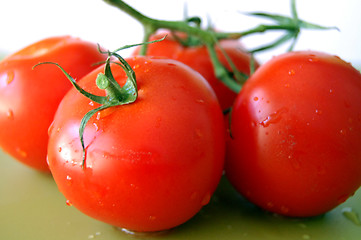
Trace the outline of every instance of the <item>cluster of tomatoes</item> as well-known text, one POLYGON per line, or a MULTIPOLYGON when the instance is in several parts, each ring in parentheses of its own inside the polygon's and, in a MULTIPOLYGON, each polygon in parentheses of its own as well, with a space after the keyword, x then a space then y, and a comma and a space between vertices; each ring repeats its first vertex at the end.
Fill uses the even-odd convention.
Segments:
MULTIPOLYGON (((45 39, 5 58, 0 64, 0 145, 3 150, 27 165, 41 171, 50 171, 60 190, 73 206, 88 215, 113 225, 135 231, 158 231, 176 227, 191 218, 210 200, 224 172, 235 188, 247 199, 266 210, 288 216, 306 217, 325 213, 350 197, 361 185, 361 74, 348 63, 333 55, 310 51, 289 52, 273 58, 256 68, 238 94, 230 90, 215 75, 206 46, 184 46, 170 33, 164 40, 148 45, 147 56, 137 56, 137 49, 133 56, 125 59, 135 73, 138 96, 134 102, 101 110, 90 117, 84 130, 85 160, 79 133, 80 124, 85 114, 100 106, 74 88, 63 73, 53 65, 33 66, 42 62, 56 62, 74 78, 83 90, 96 95, 106 94, 95 83, 99 73, 104 73, 104 62, 108 56, 100 52, 95 44, 68 36, 45 39), (230 108, 231 112, 224 116, 223 111, 230 108)), ((251 57, 236 40, 224 40, 216 47, 219 60, 231 71, 230 60, 240 72, 250 75, 251 57)), ((121 87, 127 82, 127 75, 120 64, 111 64, 111 74, 121 87)))

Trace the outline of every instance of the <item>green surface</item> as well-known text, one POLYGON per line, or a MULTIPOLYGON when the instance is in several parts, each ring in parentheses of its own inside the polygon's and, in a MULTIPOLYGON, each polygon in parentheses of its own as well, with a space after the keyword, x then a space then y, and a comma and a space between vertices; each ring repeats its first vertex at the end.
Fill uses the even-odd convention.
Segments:
POLYGON ((216 239, 255 239, 259 240, 280 239, 298 239, 303 240, 307 239, 328 240, 338 239, 342 240, 355 239, 361 239, 361 227, 357 213, 361 213, 361 191, 359 190, 356 195, 332 211, 322 216, 309 219, 300 219, 286 218, 262 211, 239 197, 224 178, 210 204, 204 207, 199 214, 183 225, 168 232, 150 235, 129 235, 118 229, 85 216, 74 208, 66 205, 66 200, 58 190, 50 175, 37 172, 19 163, 0 151, 0 240, 70 240, 93 239, 101 240, 146 239, 205 239, 209 240, 216 239))

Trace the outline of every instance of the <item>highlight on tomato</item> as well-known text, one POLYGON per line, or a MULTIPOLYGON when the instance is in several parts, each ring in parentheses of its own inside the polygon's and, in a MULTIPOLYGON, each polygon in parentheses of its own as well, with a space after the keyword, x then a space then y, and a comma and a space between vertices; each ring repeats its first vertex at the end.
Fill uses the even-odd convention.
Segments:
POLYGON ((108 60, 106 64, 93 71, 80 80, 77 85, 66 94, 60 104, 49 132, 48 160, 51 171, 59 189, 70 203, 82 212, 94 218, 118 227, 139 232, 162 231, 178 226, 193 217, 210 199, 218 184, 223 171, 225 150, 225 136, 222 111, 213 90, 201 75, 186 65, 174 60, 145 57, 134 57, 123 60, 120 56, 115 55, 121 62, 112 62, 108 60))
POLYGON ((97 67, 93 65, 100 61, 105 61, 105 56, 98 51, 97 45, 71 36, 61 36, 48 38, 32 44, 17 52, 7 57, 0 62, 0 123, 1 127, 0 136, 0 147, 6 152, 19 161, 35 169, 43 171, 50 171, 46 161, 46 157, 48 138, 48 128, 51 123, 59 103, 65 94, 71 87, 71 85, 64 75, 52 66, 45 66, 37 68, 33 70, 34 65, 46 61, 54 61, 60 64, 76 78, 80 78, 97 67))
POLYGON ((245 84, 234 104, 231 119, 231 128, 232 138, 228 143, 226 166, 226 175, 235 188, 246 198, 263 209, 283 215, 297 217, 307 217, 322 214, 332 209, 346 200, 360 187, 361 181, 361 74, 348 63, 335 56, 324 53, 311 51, 297 51, 283 54, 270 60, 259 68, 245 84))

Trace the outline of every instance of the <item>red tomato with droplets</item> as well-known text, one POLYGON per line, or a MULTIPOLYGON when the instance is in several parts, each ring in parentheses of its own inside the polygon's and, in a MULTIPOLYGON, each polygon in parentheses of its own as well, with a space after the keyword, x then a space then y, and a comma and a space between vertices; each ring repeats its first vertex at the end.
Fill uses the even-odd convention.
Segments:
POLYGON ((33 66, 41 62, 52 61, 60 64, 76 78, 80 78, 98 66, 92 65, 100 61, 104 61, 107 57, 99 52, 96 45, 79 39, 68 36, 48 38, 35 43, 7 57, 0 62, 0 123, 1 127, 0 136, 0 145, 3 150, 21 162, 33 168, 43 171, 49 171, 46 159, 48 136, 47 130, 51 123, 59 103, 64 95, 71 87, 71 85, 65 76, 53 66, 48 65, 39 66, 33 70, 33 66))
POLYGON ((287 53, 272 59, 260 67, 244 86, 236 100, 232 111, 231 128, 233 139, 229 141, 226 168, 226 173, 230 181, 241 194, 255 204, 269 211, 288 216, 305 217, 322 214, 332 209, 353 195, 361 183, 361 74, 348 63, 335 56, 324 53, 309 51, 287 53))
MULTIPOLYGON (((154 59, 146 57, 136 57, 126 59, 135 72, 138 88, 138 97, 135 102, 125 105, 108 108, 97 113, 90 119, 85 128, 84 137, 87 158, 83 169, 82 164, 82 149, 79 137, 80 121, 87 112, 99 106, 73 89, 69 91, 60 104, 50 130, 48 157, 50 169, 59 188, 71 205, 90 216, 115 226, 135 231, 160 231, 178 226, 194 216, 210 199, 217 186, 223 171, 225 148, 225 136, 222 112, 214 92, 202 76, 187 66, 177 61, 166 59, 154 59)), ((86 76, 77 83, 86 90, 96 95, 105 94, 95 84, 98 73, 103 72, 103 66, 86 76)), ((122 87, 127 78, 121 67, 113 64, 111 68, 115 79, 122 87)))
MULTIPOLYGON (((216 94, 223 110, 225 110, 231 107, 237 95, 237 93, 233 91, 228 87, 219 79, 215 75, 212 63, 206 46, 202 45, 190 46, 184 46, 171 34, 169 32, 165 39, 159 42, 153 43, 147 46, 147 50, 146 55, 150 56, 165 57, 179 61, 189 66, 198 72, 209 82, 216 94)), ((250 75, 250 67, 251 57, 238 40, 222 40, 216 48, 217 55, 221 63, 229 69, 227 70, 231 70, 230 64, 222 51, 224 51, 239 71, 246 75, 250 75)), ((168 33, 160 33, 155 35, 151 36, 150 40, 155 40, 160 39, 168 33)), ((137 49, 134 54, 138 54, 140 49, 137 49)), ((255 64, 256 68, 258 65, 256 62, 255 64)))

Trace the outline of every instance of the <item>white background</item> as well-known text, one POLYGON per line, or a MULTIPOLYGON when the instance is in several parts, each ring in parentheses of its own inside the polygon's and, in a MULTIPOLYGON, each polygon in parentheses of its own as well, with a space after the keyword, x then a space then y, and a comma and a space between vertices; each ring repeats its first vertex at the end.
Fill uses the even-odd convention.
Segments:
MULTIPOLYGON (((0 51, 10 53, 20 49, 29 44, 44 38, 56 35, 72 35, 90 41, 96 42, 111 50, 128 44, 141 42, 143 34, 141 25, 133 19, 124 13, 100 0, 0 0, 0 51)), ((361 0, 297 0, 298 18, 322 25, 339 27, 340 31, 333 30, 323 31, 306 30, 301 33, 296 49, 308 49, 322 51, 337 55, 346 60, 361 67, 361 0)), ((167 20, 183 20, 185 3, 187 3, 188 15, 192 16, 196 15, 204 18, 205 23, 209 19, 218 30, 235 31, 247 30, 261 22, 270 23, 265 20, 259 21, 254 17, 244 16, 241 12, 260 11, 290 15, 290 0, 171 0, 124 0, 129 4, 150 17, 167 20)), ((275 34, 263 34, 247 37, 242 40, 247 47, 253 47, 271 40, 279 35, 275 34)), ((285 46, 258 56, 261 61, 266 61, 272 56, 283 52, 288 48, 285 46)))

